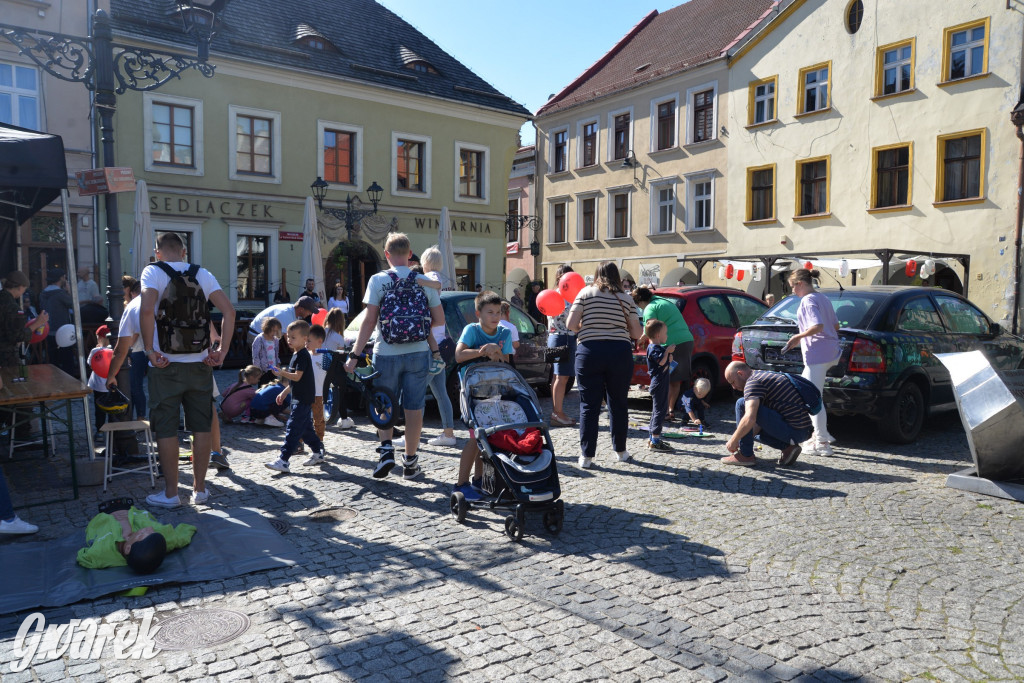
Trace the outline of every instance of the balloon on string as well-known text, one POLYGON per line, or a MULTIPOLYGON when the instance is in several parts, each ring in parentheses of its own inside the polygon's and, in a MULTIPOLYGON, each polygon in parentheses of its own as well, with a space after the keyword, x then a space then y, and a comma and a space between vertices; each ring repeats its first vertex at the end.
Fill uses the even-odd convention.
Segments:
MULTIPOLYGON (((49 333, 49 324, 45 323, 43 326, 32 332, 30 343, 37 343, 45 340, 49 333)), ((27 328, 34 324, 37 319, 33 318, 26 323, 26 328, 27 328)))
POLYGON ((850 272, 850 267, 848 261, 844 259, 840 263, 838 271, 840 277, 845 277, 849 276, 850 272))
POLYGON ((566 302, 558 290, 548 289, 539 293, 536 300, 536 305, 539 311, 545 315, 553 317, 561 314, 565 309, 566 302))
POLYGON ((914 260, 909 260, 906 264, 905 269, 905 273, 908 277, 912 278, 916 275, 918 267, 917 266, 917 262, 914 260))
POLYGON ((75 326, 72 324, 66 324, 57 329, 55 337, 58 348, 66 348, 72 346, 76 343, 76 337, 75 326))
POLYGON ((100 350, 93 355, 90 361, 90 366, 95 374, 103 379, 107 378, 113 357, 113 350, 108 348, 100 350))
POLYGON ((728 264, 725 268, 725 273, 726 279, 732 279, 735 272, 735 268, 733 264, 728 264))
POLYGON ((325 308, 320 308, 311 318, 312 324, 324 326, 328 314, 328 310, 325 308))
POLYGON ((578 294, 586 285, 583 276, 575 272, 567 272, 561 278, 558 284, 558 290, 565 301, 570 304, 574 302, 578 294))

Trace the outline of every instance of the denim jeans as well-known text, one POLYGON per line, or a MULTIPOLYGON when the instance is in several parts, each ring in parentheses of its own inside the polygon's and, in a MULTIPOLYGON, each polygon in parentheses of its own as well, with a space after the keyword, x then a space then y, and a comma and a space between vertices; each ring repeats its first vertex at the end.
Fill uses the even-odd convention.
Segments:
POLYGON ((405 410, 423 410, 428 381, 428 374, 431 355, 430 350, 405 354, 391 355, 373 355, 373 366, 381 375, 375 381, 376 385, 390 389, 395 395, 400 397, 401 405, 405 410))
POLYGON ((311 447, 314 453, 320 452, 324 447, 315 430, 312 415, 312 406, 293 400, 291 404, 291 412, 286 424, 285 441, 281 449, 281 459, 287 461, 298 446, 300 440, 311 447))
POLYGON ((445 371, 429 377, 429 388, 437 403, 442 423, 443 429, 454 429, 454 418, 453 407, 446 388, 446 380, 447 374, 445 371))
POLYGON ((618 452, 625 451, 628 426, 628 411, 627 398, 633 372, 632 345, 627 341, 595 340, 578 343, 575 361, 575 370, 580 396, 580 433, 582 453, 586 458, 594 458, 599 428, 600 410, 602 399, 607 401, 611 426, 611 434, 614 450, 618 452))
POLYGON ((147 399, 145 391, 145 384, 148 366, 148 361, 144 351, 130 352, 130 377, 131 399, 137 419, 147 419, 147 399))
POLYGON ((2 467, 0 467, 0 520, 9 521, 15 516, 9 490, 7 484, 2 467))
POLYGON ((652 398, 652 412, 649 427, 649 437, 659 436, 662 432, 664 421, 668 411, 670 380, 667 373, 657 379, 652 380, 649 386, 649 390, 652 398))
MULTIPOLYGON (((780 413, 762 405, 758 408, 756 423, 760 428, 760 433, 756 436, 757 440, 764 444, 777 449, 782 450, 793 444, 799 444, 808 439, 812 432, 811 428, 796 429, 787 423, 780 413)), ((754 432, 752 430, 741 438, 739 451, 742 456, 749 457, 754 457, 754 432)), ((741 397, 737 400, 735 409, 737 425, 745 413, 745 399, 741 397)))

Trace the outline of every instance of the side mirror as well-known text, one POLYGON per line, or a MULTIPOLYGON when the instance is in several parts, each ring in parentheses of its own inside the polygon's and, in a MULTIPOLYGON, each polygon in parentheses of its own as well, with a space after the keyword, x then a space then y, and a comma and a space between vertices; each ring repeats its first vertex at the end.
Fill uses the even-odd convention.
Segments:
POLYGON ((541 335, 546 335, 547 331, 547 326, 539 323, 535 323, 536 334, 541 335))
POLYGON ((1003 333, 1003 329, 1000 324, 1001 323, 995 322, 991 322, 989 329, 989 334, 994 336, 998 336, 1003 333))

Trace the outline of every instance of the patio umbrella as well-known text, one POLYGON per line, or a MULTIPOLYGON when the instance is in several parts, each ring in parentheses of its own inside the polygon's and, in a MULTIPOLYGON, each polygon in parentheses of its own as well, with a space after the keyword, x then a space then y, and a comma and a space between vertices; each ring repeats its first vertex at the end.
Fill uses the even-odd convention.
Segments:
POLYGON ((325 293, 324 280, 324 262, 322 255, 320 240, 320 233, 317 222, 314 200, 312 196, 307 196, 305 203, 305 208, 303 222, 303 247, 301 267, 301 279, 299 285, 299 291, 303 288, 306 279, 311 277, 315 281, 314 292, 325 293))
POLYGON ((134 213, 134 229, 131 256, 132 275, 137 278, 141 276, 142 271, 150 262, 150 257, 153 253, 155 242, 151 219, 147 183, 143 180, 138 180, 136 184, 136 191, 134 213))
POLYGON ((450 291, 457 289, 456 282, 456 275, 451 228, 451 221, 448 208, 445 206, 441 208, 439 232, 438 233, 439 247, 442 257, 442 289, 450 291))

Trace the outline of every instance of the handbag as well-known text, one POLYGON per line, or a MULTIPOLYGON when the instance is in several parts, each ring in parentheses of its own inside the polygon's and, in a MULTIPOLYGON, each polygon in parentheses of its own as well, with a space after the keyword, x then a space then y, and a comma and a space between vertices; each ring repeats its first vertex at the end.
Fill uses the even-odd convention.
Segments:
POLYGON ((564 363, 570 361, 568 344, 563 346, 551 347, 547 347, 545 350, 545 363, 564 363))

